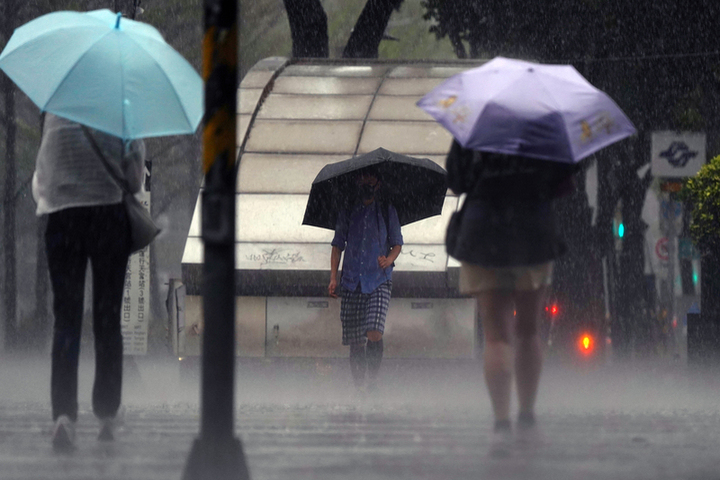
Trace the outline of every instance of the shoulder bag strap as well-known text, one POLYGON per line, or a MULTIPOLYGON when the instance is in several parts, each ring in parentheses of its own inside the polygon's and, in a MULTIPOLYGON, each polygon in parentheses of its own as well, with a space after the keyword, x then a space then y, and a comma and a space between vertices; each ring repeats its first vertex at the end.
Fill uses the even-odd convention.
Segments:
MULTIPOLYGON (((111 167, 107 159, 89 130, 86 126, 81 124, 84 135, 85 135, 94 151, 101 160, 103 165, 111 177, 125 194, 131 194, 125 181, 119 177, 115 171, 111 167)), ((124 154, 124 144, 123 146, 123 156, 124 154)))

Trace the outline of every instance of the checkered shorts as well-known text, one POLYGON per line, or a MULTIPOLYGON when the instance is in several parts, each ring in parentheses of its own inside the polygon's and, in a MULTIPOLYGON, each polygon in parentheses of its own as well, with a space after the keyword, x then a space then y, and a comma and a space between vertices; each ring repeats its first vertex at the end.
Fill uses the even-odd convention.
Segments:
POLYGON ((341 294, 342 298, 341 304, 342 340, 342 345, 360 344, 365 342, 367 331, 379 331, 383 334, 391 294, 392 282, 388 281, 377 287, 373 292, 366 294, 356 291, 343 290, 341 294))

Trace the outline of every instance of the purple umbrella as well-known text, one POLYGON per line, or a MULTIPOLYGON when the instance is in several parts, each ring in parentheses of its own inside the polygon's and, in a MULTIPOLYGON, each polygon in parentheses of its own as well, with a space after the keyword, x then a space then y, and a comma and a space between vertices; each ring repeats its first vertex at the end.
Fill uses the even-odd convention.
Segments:
POLYGON ((570 163, 574 163, 613 143, 636 133, 634 125, 608 95, 594 87, 570 65, 546 65, 499 57, 479 67, 466 71, 449 78, 424 96, 417 104, 451 132, 462 146, 470 149, 570 163))

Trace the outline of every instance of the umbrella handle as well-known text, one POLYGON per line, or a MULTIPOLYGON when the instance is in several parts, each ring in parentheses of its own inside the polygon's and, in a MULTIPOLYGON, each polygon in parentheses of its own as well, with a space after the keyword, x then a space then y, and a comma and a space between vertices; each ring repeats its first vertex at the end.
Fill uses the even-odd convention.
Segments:
POLYGON ((116 16, 116 23, 114 28, 118 30, 119 30, 119 26, 120 20, 122 16, 122 12, 118 12, 116 16))

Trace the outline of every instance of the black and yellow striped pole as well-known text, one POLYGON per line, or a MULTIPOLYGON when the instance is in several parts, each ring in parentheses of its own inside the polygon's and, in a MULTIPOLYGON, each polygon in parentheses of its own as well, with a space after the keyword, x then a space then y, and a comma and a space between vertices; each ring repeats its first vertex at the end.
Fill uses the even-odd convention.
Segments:
POLYGON ((195 440, 184 473, 185 480, 208 479, 216 480, 235 479, 248 479, 249 475, 241 444, 234 432, 235 296, 235 189, 237 66, 238 49, 236 0, 204 0, 205 35, 203 41, 203 78, 205 82, 205 118, 203 136, 203 163, 205 186, 202 195, 202 236, 204 244, 203 310, 205 327, 203 336, 201 395, 201 424, 199 438, 195 440))

